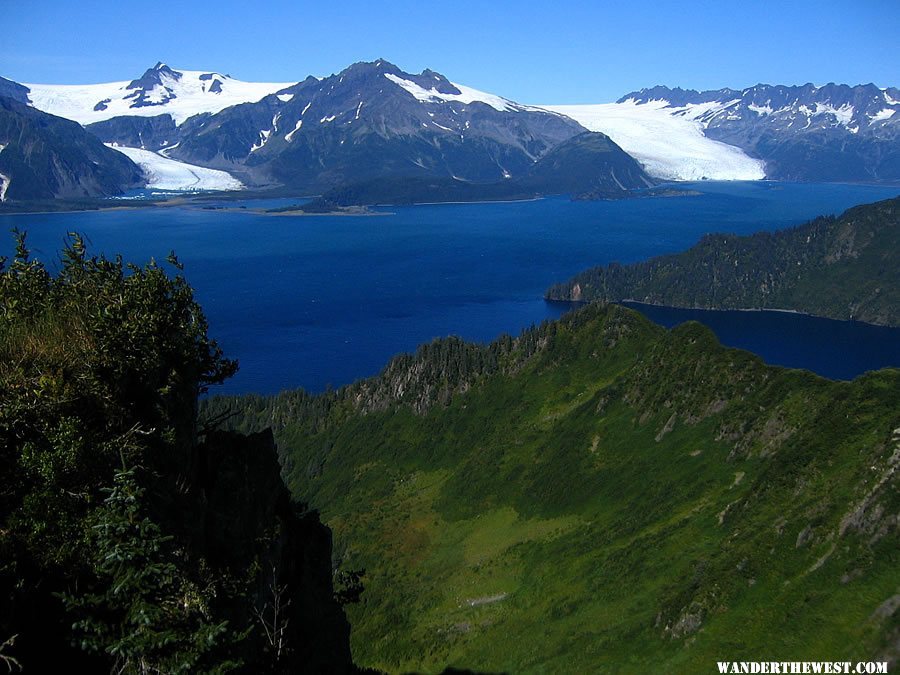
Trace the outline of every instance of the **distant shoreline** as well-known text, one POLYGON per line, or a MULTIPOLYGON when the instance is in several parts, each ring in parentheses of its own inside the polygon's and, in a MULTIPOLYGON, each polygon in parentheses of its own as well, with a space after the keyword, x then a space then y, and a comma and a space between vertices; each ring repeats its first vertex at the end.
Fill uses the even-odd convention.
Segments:
POLYGON ((482 204, 498 204, 540 201, 556 195, 547 195, 545 196, 525 197, 518 199, 504 199, 460 201, 419 202, 413 202, 409 204, 385 204, 385 206, 413 206, 436 205, 459 205, 482 204))
POLYGON ((823 317, 798 310, 793 309, 771 308, 738 308, 706 307, 688 307, 655 303, 650 303, 632 299, 623 299, 617 304, 626 304, 624 303, 653 307, 657 307, 684 310, 713 311, 765 312, 774 312, 803 315, 839 321, 854 321, 851 319, 847 320, 835 319, 832 317, 823 317))
MULTIPOLYGON (((689 311, 693 310, 715 312, 749 312, 790 314, 850 324, 861 324, 879 328, 900 329, 900 326, 873 323, 857 319, 843 319, 815 314, 794 309, 772 308, 736 308, 688 307, 645 302, 629 299, 625 299, 614 303, 627 306, 632 305, 689 311)), ((593 301, 563 301, 582 304, 587 304, 593 301)), ((560 302, 555 300, 547 300, 551 302, 560 302)))
MULTIPOLYGON (((167 199, 124 199, 120 198, 102 199, 79 206, 71 205, 58 209, 39 207, 35 210, 21 210, 0 208, 0 216, 20 216, 74 213, 117 210, 133 210, 158 207, 167 208, 183 206, 195 206, 202 209, 201 203, 208 200, 220 200, 236 202, 270 199, 312 199, 316 196, 305 195, 295 197, 283 194, 280 189, 274 189, 273 194, 267 195, 259 191, 250 191, 242 195, 240 191, 188 193, 167 199)), ((666 181, 655 187, 625 196, 624 198, 695 196, 703 193, 695 187, 707 184, 742 182, 775 185, 793 182, 765 179, 741 181, 666 181), (666 190, 682 191, 682 194, 666 194, 666 190), (652 190, 661 190, 656 195, 652 190)), ((516 203, 523 202, 534 202, 567 195, 557 194, 502 199, 438 201, 372 204, 362 208, 516 203)), ((887 188, 900 188, 900 182, 886 181, 880 183, 839 181, 824 184, 860 187, 887 188)), ((376 212, 365 214, 333 212, 301 212, 298 208, 296 212, 285 212, 281 215, 390 215, 376 212)), ((578 195, 569 195, 573 201, 592 201, 603 198, 578 199, 578 195)), ((257 209, 241 209, 224 207, 216 210, 249 211, 257 209)), ((43 204, 52 204, 54 200, 39 200, 43 204)), ((258 212, 273 216, 278 214, 259 210, 258 212)))
POLYGON ((305 211, 301 208, 284 210, 266 210, 250 209, 246 210, 238 209, 227 209, 232 212, 236 211, 249 212, 271 217, 321 217, 325 216, 350 217, 366 217, 391 216, 396 214, 389 212, 379 212, 364 208, 353 209, 349 208, 331 211, 315 212, 309 212, 305 211))
MULTIPOLYGON (((689 311, 718 312, 773 313, 790 314, 849 324, 861 324, 878 328, 895 329, 900 329, 900 326, 873 323, 857 319, 843 319, 815 314, 794 309, 774 308, 734 308, 712 307, 690 307, 657 303, 652 303, 631 299, 616 300, 610 302, 628 307, 636 305, 635 309, 642 307, 653 307, 657 308, 689 311)), ((602 301, 596 300, 571 300, 551 298, 544 296, 545 303, 570 305, 574 308, 602 301)))

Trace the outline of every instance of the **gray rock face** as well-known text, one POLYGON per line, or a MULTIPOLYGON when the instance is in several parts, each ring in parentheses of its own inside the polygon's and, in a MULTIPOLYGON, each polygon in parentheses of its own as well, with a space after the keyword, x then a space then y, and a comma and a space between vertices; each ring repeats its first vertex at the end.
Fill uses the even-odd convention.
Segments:
POLYGON ((819 87, 813 85, 789 86, 760 84, 744 90, 725 89, 700 92, 659 86, 626 94, 619 102, 630 100, 640 103, 664 100, 673 108, 704 103, 718 103, 700 118, 708 137, 740 147, 750 154, 766 161, 767 178, 783 180, 834 181, 892 181, 900 179, 900 88, 881 89, 872 84, 854 86, 831 84, 819 87))

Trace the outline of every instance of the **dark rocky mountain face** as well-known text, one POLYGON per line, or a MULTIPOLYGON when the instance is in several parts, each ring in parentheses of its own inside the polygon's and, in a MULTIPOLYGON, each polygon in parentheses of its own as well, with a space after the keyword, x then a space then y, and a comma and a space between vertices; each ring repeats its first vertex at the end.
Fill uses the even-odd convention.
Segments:
POLYGON ((639 163, 604 134, 596 132, 586 132, 559 144, 532 166, 522 180, 524 184, 539 186, 545 194, 554 192, 581 195, 592 193, 618 192, 653 186, 653 182, 646 174, 639 163))
POLYGON ((2 77, 0 77, 0 97, 10 98, 21 103, 28 104, 30 103, 28 95, 30 91, 28 87, 2 77))
POLYGON ((152 117, 130 116, 120 116, 86 125, 85 129, 106 143, 113 143, 124 146, 140 148, 156 151, 170 146, 177 143, 181 133, 170 114, 164 114, 152 117))
POLYGON ((108 148, 99 140, 76 123, 37 110, 13 99, 0 97, 0 176, 0 190, 4 201, 92 197, 98 197, 119 194, 128 188, 142 186, 144 179, 139 167, 122 154, 108 148))
POLYGON ((727 88, 716 90, 707 90, 701 91, 676 87, 672 88, 660 85, 629 93, 619 99, 616 103, 623 103, 630 100, 640 104, 648 103, 652 101, 667 101, 671 106, 676 107, 714 101, 725 101, 740 97, 741 91, 727 88))
POLYGON ((476 183, 447 177, 385 176, 337 186, 303 206, 301 210, 315 214, 352 206, 387 204, 398 205, 428 202, 468 202, 492 200, 524 199, 553 194, 567 194, 579 199, 617 197, 632 189, 649 187, 654 184, 636 161, 602 133, 584 132, 558 145, 531 166, 522 176, 485 183, 476 183))
MULTIPOLYGON (((830 84, 819 87, 813 85, 787 86, 761 84, 741 91, 730 89, 699 91, 655 87, 626 94, 619 102, 632 100, 638 104, 664 100, 674 109, 699 104, 716 104, 699 114, 707 137, 737 146, 766 161, 767 177, 780 180, 859 181, 900 181, 900 88, 881 89, 872 84, 854 86, 830 84)), ((693 114, 689 111, 673 110, 672 114, 693 114)))
POLYGON ((406 73, 384 60, 368 63, 358 63, 333 76, 319 80, 312 77, 254 103, 235 106, 217 114, 184 122, 178 147, 171 150, 171 156, 188 162, 221 168, 244 167, 258 182, 277 182, 296 187, 316 190, 385 175, 456 178, 467 181, 488 182, 524 175, 537 160, 561 142, 585 131, 580 125, 569 118, 454 85, 444 77, 428 69, 417 75, 406 73))

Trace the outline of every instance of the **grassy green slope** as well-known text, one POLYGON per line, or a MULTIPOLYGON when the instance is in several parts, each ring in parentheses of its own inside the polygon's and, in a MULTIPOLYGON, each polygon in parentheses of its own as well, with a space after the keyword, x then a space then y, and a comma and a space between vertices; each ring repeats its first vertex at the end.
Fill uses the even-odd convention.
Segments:
POLYGON ((881 325, 900 325, 900 197, 849 209, 840 218, 822 217, 801 226, 773 233, 758 233, 750 236, 710 235, 688 251, 626 266, 616 265, 594 268, 548 290, 549 299, 618 301, 628 299, 673 306, 721 309, 763 308, 790 309, 837 319, 854 319, 881 325))
MULTIPOLYGON (((289 485, 321 512, 335 533, 335 550, 344 568, 367 570, 363 602, 349 608, 355 662, 391 671, 437 672, 446 666, 508 672, 711 672, 717 659, 862 659, 893 654, 900 631, 895 615, 900 574, 897 527, 900 496, 895 470, 900 458, 900 370, 885 370, 845 383, 767 366, 749 353, 725 349, 699 324, 686 324, 669 333, 622 307, 589 306, 533 334, 534 352, 502 351, 497 368, 467 380, 445 405, 385 404, 361 413, 360 396, 339 396, 286 424, 279 433, 289 485)), ((421 358, 405 360, 409 373, 423 371, 421 358)))

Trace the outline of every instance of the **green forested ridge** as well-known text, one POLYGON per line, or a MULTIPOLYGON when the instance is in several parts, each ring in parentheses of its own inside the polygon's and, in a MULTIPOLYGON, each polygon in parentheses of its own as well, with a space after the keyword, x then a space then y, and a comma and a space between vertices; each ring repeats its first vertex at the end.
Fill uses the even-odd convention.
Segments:
POLYGON ((588 270, 561 284, 551 287, 546 294, 549 299, 618 301, 628 300, 679 307, 721 309, 788 309, 836 319, 852 319, 880 325, 900 325, 900 197, 849 209, 839 217, 821 217, 801 226, 772 233, 764 232, 748 236, 717 234, 705 236, 697 245, 683 253, 658 257, 631 265, 613 264, 588 270))
POLYGON ((247 436, 197 427, 197 393, 231 375, 235 367, 207 336, 207 324, 183 276, 171 277, 155 262, 142 267, 88 255, 77 237, 63 253, 59 275, 51 275, 42 263, 32 260, 21 237, 15 259, 0 261, 0 657, 11 671, 38 672, 295 672, 302 667, 339 672, 351 671, 347 623, 331 589, 331 535, 313 513, 292 502, 281 480, 271 432, 247 436))
POLYGON ((299 393, 206 401, 204 412, 249 430, 274 425, 288 484, 318 509, 335 533, 336 563, 345 569, 365 570, 363 600, 349 609, 356 662, 392 672, 437 672, 446 667, 512 672, 710 672, 721 659, 897 660, 899 632, 898 463, 900 459, 900 370, 886 369, 844 383, 825 380, 810 373, 767 366, 750 353, 720 347, 710 331, 693 322, 667 332, 626 308, 596 303, 513 339, 505 337, 485 348, 447 339, 392 361, 381 376, 317 397, 299 393))

